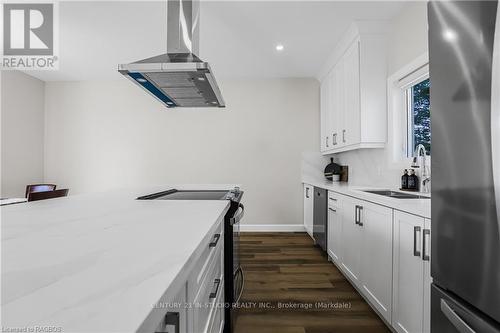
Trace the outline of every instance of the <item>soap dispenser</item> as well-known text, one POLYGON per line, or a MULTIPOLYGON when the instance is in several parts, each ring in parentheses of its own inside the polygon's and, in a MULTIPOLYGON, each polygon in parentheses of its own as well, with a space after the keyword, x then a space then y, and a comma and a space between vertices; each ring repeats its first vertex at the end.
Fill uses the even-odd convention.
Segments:
POLYGON ((407 190, 408 188, 408 183, 409 177, 407 168, 406 170, 405 168, 404 173, 401 178, 401 189, 403 190, 407 190))
POLYGON ((419 183, 418 177, 415 173, 415 169, 411 169, 410 174, 408 178, 408 188, 409 190, 418 191, 418 187, 419 183))

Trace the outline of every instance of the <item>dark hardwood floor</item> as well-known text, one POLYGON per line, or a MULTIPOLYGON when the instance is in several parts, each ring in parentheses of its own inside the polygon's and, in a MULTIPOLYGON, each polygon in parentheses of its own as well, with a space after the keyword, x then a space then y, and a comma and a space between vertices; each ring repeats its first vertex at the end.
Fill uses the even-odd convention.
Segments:
POLYGON ((241 233, 241 259, 244 272, 244 289, 240 302, 242 306, 239 311, 235 332, 240 333, 254 332, 263 333, 364 333, 391 332, 340 272, 314 244, 310 237, 304 233, 241 233))

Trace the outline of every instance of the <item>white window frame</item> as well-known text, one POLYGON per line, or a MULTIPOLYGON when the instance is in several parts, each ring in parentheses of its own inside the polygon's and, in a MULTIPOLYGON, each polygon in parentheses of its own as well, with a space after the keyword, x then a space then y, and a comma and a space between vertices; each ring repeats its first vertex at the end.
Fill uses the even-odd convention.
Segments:
POLYGON ((428 53, 425 53, 393 74, 388 79, 388 132, 389 164, 399 168, 406 168, 411 162, 414 152, 409 152, 409 133, 410 129, 408 126, 410 113, 409 112, 410 102, 407 95, 408 88, 412 87, 415 84, 429 78, 428 53))
POLYGON ((406 136, 405 140, 406 152, 406 157, 414 157, 415 153, 414 151, 413 130, 413 93, 412 88, 413 86, 426 80, 429 78, 429 68, 428 64, 423 65, 423 66, 409 74, 404 78, 399 80, 400 88, 403 91, 405 100, 406 126, 406 136))

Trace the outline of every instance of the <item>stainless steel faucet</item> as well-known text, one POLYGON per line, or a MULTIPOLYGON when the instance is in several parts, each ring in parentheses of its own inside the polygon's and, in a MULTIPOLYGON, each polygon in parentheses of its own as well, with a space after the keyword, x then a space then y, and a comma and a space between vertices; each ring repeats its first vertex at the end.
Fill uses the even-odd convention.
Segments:
POLYGON ((415 157, 412 164, 412 167, 418 168, 421 170, 420 175, 420 191, 426 193, 430 192, 429 188, 429 184, 431 180, 430 171, 427 165, 427 152, 425 146, 418 144, 415 150, 415 157), (419 162, 420 157, 421 161, 419 162))

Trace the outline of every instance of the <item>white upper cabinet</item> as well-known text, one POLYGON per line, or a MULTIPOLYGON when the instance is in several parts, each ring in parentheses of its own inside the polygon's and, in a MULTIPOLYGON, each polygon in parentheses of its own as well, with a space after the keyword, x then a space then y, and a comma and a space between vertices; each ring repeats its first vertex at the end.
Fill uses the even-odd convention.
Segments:
POLYGON ((330 84, 329 77, 327 77, 320 87, 320 111, 321 145, 321 151, 329 151, 332 147, 332 141, 329 124, 330 122, 330 116, 331 116, 329 111, 330 107, 330 84))
POLYGON ((363 148, 379 148, 384 147, 386 140, 386 83, 387 77, 385 23, 357 23, 352 25, 336 48, 320 75, 321 87, 321 152, 327 154, 363 148))

